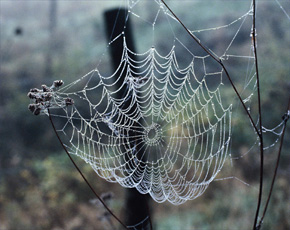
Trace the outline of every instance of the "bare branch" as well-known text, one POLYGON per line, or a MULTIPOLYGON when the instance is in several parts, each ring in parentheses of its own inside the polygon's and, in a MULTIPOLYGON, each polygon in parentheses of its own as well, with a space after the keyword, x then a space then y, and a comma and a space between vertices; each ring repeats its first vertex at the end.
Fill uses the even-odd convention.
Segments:
POLYGON ((257 229, 257 224, 259 212, 260 209, 263 192, 263 184, 264 164, 264 144, 262 128, 262 116, 261 105, 260 84, 259 72, 258 63, 258 59, 256 41, 256 2, 257 1, 253 0, 253 12, 252 33, 252 41, 253 49, 255 60, 255 64, 257 83, 257 87, 258 103, 259 123, 259 128, 260 148, 260 175, 259 188, 259 192, 257 208, 254 223, 253 230, 257 229))

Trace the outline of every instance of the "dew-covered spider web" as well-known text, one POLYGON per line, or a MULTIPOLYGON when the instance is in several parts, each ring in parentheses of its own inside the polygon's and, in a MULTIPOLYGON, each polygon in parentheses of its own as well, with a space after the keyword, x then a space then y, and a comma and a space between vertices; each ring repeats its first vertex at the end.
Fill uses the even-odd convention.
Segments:
MULTIPOLYGON (((51 92, 51 99, 47 100, 51 114, 54 118, 59 133, 69 152, 80 157, 92 167, 99 176, 110 182, 116 182, 126 188, 135 188, 142 194, 149 194, 157 202, 169 201, 174 204, 181 204, 202 195, 207 188, 218 176, 230 154, 230 144, 232 136, 232 109, 238 103, 221 66, 189 36, 176 19, 160 1, 131 0, 123 1, 119 9, 125 7, 127 11, 123 31, 111 37, 104 54, 117 42, 122 42, 121 59, 118 66, 111 75, 100 70, 104 57, 101 57, 96 68, 72 83, 67 83, 51 92), (131 49, 125 31, 128 21, 133 22, 133 35, 141 37, 136 50, 131 49)), ((193 9, 192 21, 184 19, 191 33, 199 40, 204 43, 213 55, 230 66, 229 70, 236 68, 237 61, 244 63, 243 68, 236 73, 234 79, 241 81, 241 96, 247 106, 256 90, 256 84, 251 34, 252 24, 252 8, 251 1, 245 1, 242 12, 234 18, 219 18, 218 9, 210 8, 217 20, 204 27, 200 27, 203 16, 193 9)), ((172 5, 177 14, 181 12, 175 4, 190 4, 185 1, 173 1, 172 5)), ((279 127, 264 130, 279 136, 279 127)), ((43 106, 44 112, 48 112, 43 106)), ((256 138, 253 144, 257 144, 256 138)))

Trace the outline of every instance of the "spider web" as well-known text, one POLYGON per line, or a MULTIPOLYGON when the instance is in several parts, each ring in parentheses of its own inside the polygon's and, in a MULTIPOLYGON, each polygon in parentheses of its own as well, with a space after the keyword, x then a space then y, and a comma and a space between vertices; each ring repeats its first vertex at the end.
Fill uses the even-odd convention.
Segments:
MULTIPOLYGON (((231 123, 233 100, 228 97, 225 88, 228 83, 221 66, 213 62, 212 58, 190 40, 190 44, 175 31, 179 24, 176 20, 159 0, 149 1, 124 1, 128 9, 128 15, 126 22, 130 19, 147 25, 148 31, 151 31, 150 39, 142 45, 143 52, 138 53, 128 47, 125 32, 113 37, 107 47, 122 39, 123 45, 122 57, 118 67, 112 75, 105 75, 96 68, 76 81, 66 85, 53 93, 53 104, 50 108, 62 108, 62 112, 52 109, 52 115, 56 117, 58 129, 69 152, 80 157, 88 163, 99 176, 110 182, 116 182, 126 188, 135 188, 142 194, 149 193, 156 202, 168 201, 174 204, 181 204, 202 195, 221 170, 229 154, 228 151, 231 138, 231 123), (172 45, 165 51, 160 49, 159 31, 165 23, 169 29, 168 39, 172 45), (152 7, 151 15, 144 15, 142 9, 146 4, 152 7), (68 97, 74 100, 73 106, 64 106, 63 101, 68 97)), ((251 30, 252 10, 250 5, 244 14, 222 25, 214 27, 192 29, 191 33, 198 37, 204 37, 226 31, 235 31, 224 35, 224 45, 209 48, 215 56, 229 62, 240 58, 248 63, 247 73, 241 73, 245 81, 242 95, 245 103, 250 102, 254 91, 247 89, 255 87, 253 60, 250 34, 251 30), (249 38, 244 46, 248 48, 246 53, 232 48, 244 26, 248 32, 249 38)))

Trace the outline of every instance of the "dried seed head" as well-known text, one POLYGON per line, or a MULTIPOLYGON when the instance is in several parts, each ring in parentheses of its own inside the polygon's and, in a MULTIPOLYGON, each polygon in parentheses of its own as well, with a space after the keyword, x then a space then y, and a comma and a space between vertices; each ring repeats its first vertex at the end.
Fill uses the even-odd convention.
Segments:
POLYGON ((26 95, 31 99, 36 99, 36 97, 35 93, 30 92, 26 95))
POLYGON ((41 111, 41 108, 39 107, 37 107, 33 113, 35 115, 39 115, 41 111))
POLYGON ((38 104, 44 101, 45 100, 41 97, 37 97, 36 99, 35 97, 35 103, 38 104))
POLYGON ((35 111, 36 105, 34 104, 30 104, 29 103, 28 108, 32 113, 35 111))
POLYGON ((66 98, 65 101, 65 105, 67 106, 75 104, 74 103, 73 99, 69 98, 66 98))
POLYGON ((53 86, 57 88, 63 85, 63 81, 61 80, 57 80, 53 82, 53 86))
POLYGON ((52 97, 52 93, 48 93, 44 95, 44 100, 46 101, 50 101, 52 97))
POLYGON ((48 86, 44 85, 41 86, 43 90, 43 92, 51 92, 52 91, 48 86))
MULTIPOLYGON (((50 88, 47 85, 43 84, 40 89, 34 88, 30 89, 29 93, 27 95, 33 102, 28 107, 28 108, 34 115, 38 115, 42 113, 42 110, 45 114, 47 109, 53 107, 53 108, 57 107, 61 107, 60 106, 57 102, 51 100, 54 96, 54 89, 59 87, 64 84, 62 80, 55 80, 50 88)), ((67 99, 63 99, 62 106, 64 105, 66 106, 73 105, 74 103, 73 99, 69 98, 65 98, 67 99)))
POLYGON ((30 92, 34 93, 39 92, 40 92, 40 90, 36 88, 32 88, 34 89, 30 89, 30 92))

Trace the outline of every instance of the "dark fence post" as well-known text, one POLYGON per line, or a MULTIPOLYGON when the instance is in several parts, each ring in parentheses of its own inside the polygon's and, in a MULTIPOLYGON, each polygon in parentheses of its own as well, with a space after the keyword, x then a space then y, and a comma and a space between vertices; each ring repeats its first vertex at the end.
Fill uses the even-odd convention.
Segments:
MULTIPOLYGON (((131 26, 129 20, 127 20, 127 15, 128 13, 126 9, 113 9, 105 12, 105 18, 107 34, 109 42, 123 32, 126 38, 126 43, 128 48, 134 52, 136 51, 134 44, 131 26)), ((135 225, 141 222, 149 216, 149 196, 141 194, 135 189, 126 189, 126 195, 125 208, 124 212, 126 225, 135 225)), ((123 39, 119 38, 112 43, 109 48, 112 62, 114 70, 119 66, 122 56, 123 50, 123 39)), ((121 88, 122 83, 126 77, 124 73, 122 77, 121 75, 121 80, 116 83, 116 88, 121 88)), ((121 99, 123 93, 121 89, 118 96, 121 99)), ((135 126, 141 125, 137 123, 133 125, 135 126)), ((140 226, 140 229, 144 229, 144 226, 140 226)), ((140 149, 138 150, 139 154, 140 154, 140 149)), ((135 229, 139 229, 138 227, 135 229)))

